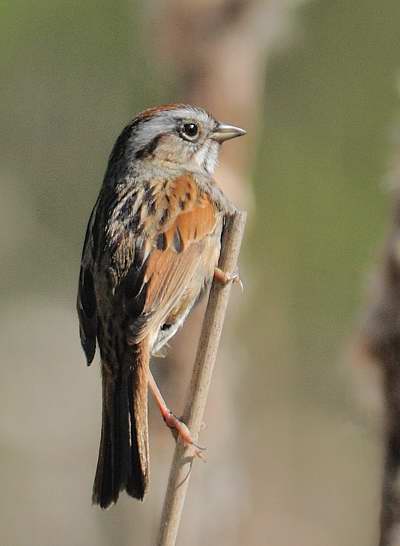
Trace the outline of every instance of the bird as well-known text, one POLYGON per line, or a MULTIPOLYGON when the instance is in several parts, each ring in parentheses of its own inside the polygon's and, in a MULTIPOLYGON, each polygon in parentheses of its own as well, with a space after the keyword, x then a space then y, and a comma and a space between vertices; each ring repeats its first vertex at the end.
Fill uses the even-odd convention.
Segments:
POLYGON ((218 267, 222 232, 225 221, 236 209, 219 187, 213 177, 221 144, 230 139, 244 135, 246 131, 238 127, 220 122, 204 109, 186 104, 170 104, 150 108, 137 115, 122 131, 112 149, 101 188, 88 222, 81 260, 77 301, 80 341, 89 366, 99 348, 102 382, 102 421, 100 445, 91 501, 104 509, 116 503, 122 490, 134 498, 142 500, 149 486, 148 389, 152 392, 166 424, 170 427, 178 441, 194 448, 194 455, 201 456, 201 448, 194 443, 188 427, 169 410, 151 373, 149 364, 151 356, 160 354, 214 279, 223 284, 239 280, 237 272, 223 272, 218 267))

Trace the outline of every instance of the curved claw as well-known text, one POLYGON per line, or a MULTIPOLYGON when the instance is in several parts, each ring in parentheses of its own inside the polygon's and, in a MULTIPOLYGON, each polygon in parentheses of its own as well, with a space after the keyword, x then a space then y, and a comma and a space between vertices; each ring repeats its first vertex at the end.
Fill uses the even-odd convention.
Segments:
POLYGON ((239 273, 236 273, 232 276, 231 281, 232 282, 239 285, 240 289, 242 293, 244 292, 244 288, 243 283, 239 275, 239 273))
POLYGON ((238 270, 233 273, 227 273, 223 271, 219 268, 215 268, 214 275, 214 279, 221 284, 225 286, 229 283, 233 283, 238 284, 243 294, 244 289, 243 284, 242 282, 238 270))
POLYGON ((206 448, 200 448, 195 445, 197 444, 192 444, 195 448, 193 452, 193 457, 196 457, 200 459, 204 462, 207 462, 207 458, 206 457, 204 451, 206 448))

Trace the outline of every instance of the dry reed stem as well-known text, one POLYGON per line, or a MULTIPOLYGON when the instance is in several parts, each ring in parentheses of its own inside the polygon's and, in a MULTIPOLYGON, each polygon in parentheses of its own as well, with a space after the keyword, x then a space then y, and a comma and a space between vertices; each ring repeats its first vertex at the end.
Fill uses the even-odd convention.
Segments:
MULTIPOLYGON (((210 385, 229 298, 231 287, 231 282, 224 286, 214 282, 211 289, 201 332, 192 376, 183 417, 184 422, 188 425, 194 439, 198 437, 202 423, 210 385)), ((163 508, 157 546, 175 546, 184 504, 189 483, 191 466, 193 459, 187 455, 187 449, 179 441, 176 446, 163 508)), ((229 273, 235 271, 237 263, 246 220, 246 213, 238 210, 228 221, 224 231, 219 267, 229 273)))

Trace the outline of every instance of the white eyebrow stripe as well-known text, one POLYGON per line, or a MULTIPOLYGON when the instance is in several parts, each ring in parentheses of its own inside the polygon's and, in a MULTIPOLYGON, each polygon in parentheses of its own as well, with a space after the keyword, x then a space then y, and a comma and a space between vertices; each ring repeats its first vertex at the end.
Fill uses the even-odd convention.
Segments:
POLYGON ((148 118, 140 122, 138 126, 139 130, 134 130, 131 137, 134 147, 136 151, 147 147, 155 138, 161 134, 171 132, 175 129, 177 120, 187 118, 188 120, 199 121, 200 123, 207 124, 211 119, 208 113, 202 110, 190 107, 180 108, 158 112, 153 118, 148 118))

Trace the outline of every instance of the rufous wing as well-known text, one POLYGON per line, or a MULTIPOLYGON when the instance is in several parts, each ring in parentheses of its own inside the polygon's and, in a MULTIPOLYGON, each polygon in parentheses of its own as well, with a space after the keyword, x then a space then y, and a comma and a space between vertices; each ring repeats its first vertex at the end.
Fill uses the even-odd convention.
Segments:
POLYGON ((198 271, 206 270, 210 263, 210 278, 213 272, 216 250, 219 251, 219 240, 214 235, 221 219, 221 214, 207 194, 200 191, 192 176, 178 178, 169 184, 164 192, 157 193, 155 208, 157 212, 151 225, 146 225, 148 234, 147 243, 152 246, 142 266, 142 284, 138 293, 145 294, 142 317, 149 319, 139 321, 136 332, 137 340, 144 339, 152 325, 162 321, 191 287, 190 284, 198 271))

